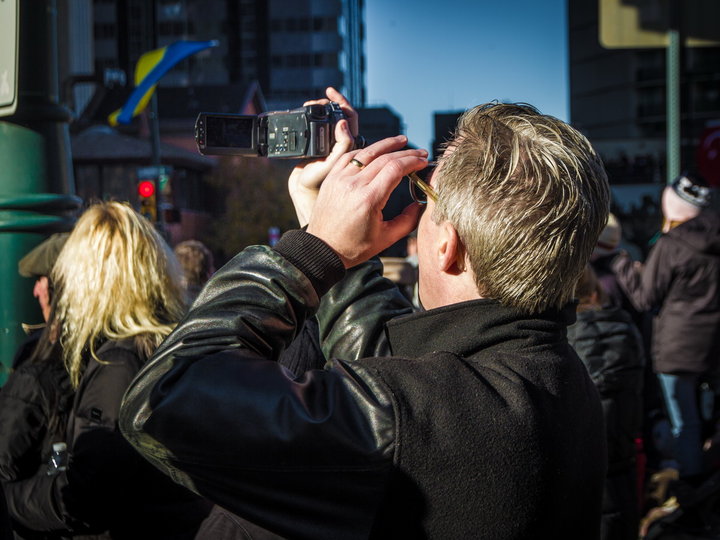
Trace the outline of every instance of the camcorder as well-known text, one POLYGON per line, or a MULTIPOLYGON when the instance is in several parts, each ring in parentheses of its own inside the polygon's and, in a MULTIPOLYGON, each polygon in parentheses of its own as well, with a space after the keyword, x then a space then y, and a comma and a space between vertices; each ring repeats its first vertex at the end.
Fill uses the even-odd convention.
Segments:
POLYGON ((337 122, 345 117, 339 105, 333 101, 325 105, 310 105, 291 110, 267 112, 259 115, 246 115, 202 112, 198 115, 195 126, 195 137, 199 152, 204 155, 233 155, 256 156, 272 158, 307 158, 326 157, 330 152, 335 142, 334 132, 337 122))

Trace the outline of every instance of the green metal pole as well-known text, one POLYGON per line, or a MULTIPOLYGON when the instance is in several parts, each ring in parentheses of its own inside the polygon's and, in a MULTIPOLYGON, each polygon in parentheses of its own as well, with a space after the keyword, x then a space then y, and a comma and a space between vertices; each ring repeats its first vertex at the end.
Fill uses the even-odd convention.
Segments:
POLYGON ((38 305, 32 295, 33 281, 19 277, 16 264, 22 257, 51 233, 70 230, 74 221, 74 215, 82 202, 74 194, 68 126, 71 113, 58 102, 57 18, 56 0, 22 0, 19 5, 18 107, 14 115, 0 119, 0 274, 4 280, 0 291, 0 386, 6 380, 14 353, 24 338, 21 323, 43 322, 38 305))
POLYGON ((681 164, 680 148, 681 138, 680 115, 681 115, 680 98, 681 49, 680 14, 679 5, 676 0, 672 0, 670 7, 670 24, 668 30, 668 36, 669 40, 666 52, 666 84, 667 88, 666 99, 667 133, 667 175, 666 180, 669 185, 680 174, 681 164))

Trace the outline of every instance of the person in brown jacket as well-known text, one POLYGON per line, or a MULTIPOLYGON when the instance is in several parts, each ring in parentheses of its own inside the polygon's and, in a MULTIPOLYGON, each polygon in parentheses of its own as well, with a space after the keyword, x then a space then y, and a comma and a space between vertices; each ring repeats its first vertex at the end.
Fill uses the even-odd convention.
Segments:
POLYGON ((681 478, 688 481, 699 480, 703 474, 702 423, 698 407, 698 386, 701 379, 717 370, 720 359, 720 234, 720 216, 709 209, 710 191, 701 178, 695 175, 683 174, 665 188, 662 198, 664 221, 662 235, 652 249, 643 265, 635 264, 625 252, 612 262, 618 282, 639 310, 652 310, 654 314, 652 347, 653 367, 659 378, 675 441, 675 452, 681 478))

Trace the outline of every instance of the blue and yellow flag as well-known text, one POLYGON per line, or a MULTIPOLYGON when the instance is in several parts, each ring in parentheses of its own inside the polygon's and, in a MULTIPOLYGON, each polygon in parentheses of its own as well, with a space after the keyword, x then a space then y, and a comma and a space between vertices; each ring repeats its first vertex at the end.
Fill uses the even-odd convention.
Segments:
POLYGON ((115 111, 108 116, 108 122, 113 126, 119 124, 129 124, 133 118, 144 110, 153 94, 157 83, 165 73, 183 59, 204 49, 217 46, 219 41, 211 40, 209 41, 178 41, 168 46, 144 53, 137 62, 135 73, 135 89, 121 109, 115 111))

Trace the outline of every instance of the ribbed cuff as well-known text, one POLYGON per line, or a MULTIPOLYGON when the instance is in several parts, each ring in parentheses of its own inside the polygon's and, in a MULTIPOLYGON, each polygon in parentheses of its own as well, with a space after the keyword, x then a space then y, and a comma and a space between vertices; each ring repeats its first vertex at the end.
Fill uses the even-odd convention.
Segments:
POLYGON ((311 282, 318 295, 322 297, 332 286, 343 278, 345 274, 345 268, 340 258, 327 244, 317 237, 302 230, 291 230, 284 234, 273 248, 306 275, 311 282))

